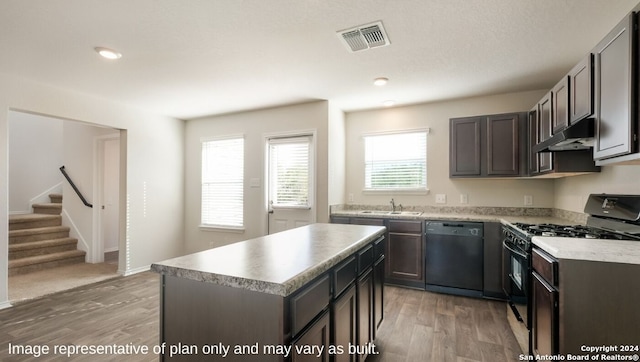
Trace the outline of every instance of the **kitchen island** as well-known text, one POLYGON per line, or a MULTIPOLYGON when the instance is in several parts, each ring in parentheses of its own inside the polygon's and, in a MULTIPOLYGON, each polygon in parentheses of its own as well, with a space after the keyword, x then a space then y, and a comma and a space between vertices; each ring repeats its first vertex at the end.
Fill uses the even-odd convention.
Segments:
POLYGON ((384 270, 384 227, 355 225, 314 224, 152 264, 151 270, 161 274, 160 343, 166 348, 160 360, 203 360, 216 357, 231 361, 276 361, 327 360, 331 354, 338 360, 347 360, 357 353, 361 358, 376 352, 372 343, 382 318, 382 301, 384 270))

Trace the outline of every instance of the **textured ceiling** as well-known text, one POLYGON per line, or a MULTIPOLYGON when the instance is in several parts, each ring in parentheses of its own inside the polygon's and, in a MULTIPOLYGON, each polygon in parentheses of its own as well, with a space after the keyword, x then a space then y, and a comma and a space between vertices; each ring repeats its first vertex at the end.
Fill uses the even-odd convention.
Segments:
POLYGON ((317 99, 328 99, 345 111, 378 108, 384 100, 393 99, 399 105, 505 92, 550 88, 635 6, 637 0, 240 0, 1 0, 0 5, 0 72, 127 104, 152 112, 182 119, 253 109, 317 99), (354 53, 349 52, 336 35, 337 31, 382 20, 391 42, 390 46, 354 53), (97 46, 111 47, 124 54, 119 61, 100 59, 92 49, 97 46), (374 87, 371 82, 377 77, 390 78, 386 87, 374 87))

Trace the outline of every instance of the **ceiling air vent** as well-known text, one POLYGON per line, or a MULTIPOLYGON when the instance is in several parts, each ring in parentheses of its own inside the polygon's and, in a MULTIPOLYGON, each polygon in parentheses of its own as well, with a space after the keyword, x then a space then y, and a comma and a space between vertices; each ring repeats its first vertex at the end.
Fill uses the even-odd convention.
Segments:
POLYGON ((389 45, 390 43, 381 21, 373 23, 359 26, 355 28, 339 31, 338 35, 342 40, 349 50, 353 52, 389 45))

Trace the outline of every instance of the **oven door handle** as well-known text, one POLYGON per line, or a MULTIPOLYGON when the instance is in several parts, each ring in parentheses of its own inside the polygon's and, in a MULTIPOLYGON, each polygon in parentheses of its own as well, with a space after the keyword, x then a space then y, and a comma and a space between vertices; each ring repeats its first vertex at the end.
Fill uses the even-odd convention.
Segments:
POLYGON ((513 253, 524 259, 528 259, 528 257, 527 255, 522 253, 519 251, 512 248, 506 244, 506 240, 503 240, 503 247, 513 253))

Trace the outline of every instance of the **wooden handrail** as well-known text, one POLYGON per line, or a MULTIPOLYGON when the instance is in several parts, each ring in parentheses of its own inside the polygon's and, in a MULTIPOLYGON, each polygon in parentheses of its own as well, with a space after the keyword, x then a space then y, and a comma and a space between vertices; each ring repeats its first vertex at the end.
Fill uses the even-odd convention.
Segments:
POLYGON ((71 186, 76 193, 79 197, 85 206, 92 208, 93 206, 92 204, 88 203, 84 196, 82 194, 71 179, 65 170, 65 166, 61 166, 63 167, 60 167, 60 170, 71 186))

